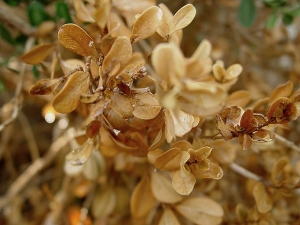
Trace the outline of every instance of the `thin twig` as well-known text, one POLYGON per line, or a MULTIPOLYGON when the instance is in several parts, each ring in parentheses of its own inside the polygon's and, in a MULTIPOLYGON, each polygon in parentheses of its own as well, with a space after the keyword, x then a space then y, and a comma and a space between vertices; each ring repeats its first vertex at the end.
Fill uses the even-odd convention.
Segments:
POLYGON ((231 163, 229 164, 231 165, 229 165, 232 170, 241 175, 245 177, 246 178, 257 181, 262 181, 263 179, 264 178, 248 170, 233 162, 231 163))
POLYGON ((36 159, 9 187, 8 190, 4 196, 0 198, 0 209, 1 209, 10 202, 13 198, 13 197, 17 195, 23 190, 30 180, 44 168, 52 162, 55 158, 60 149, 68 143, 74 136, 74 129, 70 128, 69 130, 65 132, 65 133, 52 143, 48 151, 44 157, 36 159))
MULTIPOLYGON (((24 81, 25 73, 27 65, 28 64, 22 63, 21 64, 20 73, 19 71, 20 76, 19 81, 16 87, 15 93, 13 98, 11 101, 13 102, 14 106, 10 118, 6 120, 1 124, 0 125, 0 132, 9 124, 15 120, 18 115, 19 109, 19 98, 21 94, 22 88, 24 81)), ((25 48, 25 52, 32 48, 32 47, 34 43, 35 39, 31 37, 27 40, 25 48)))
POLYGON ((281 143, 287 147, 292 149, 298 152, 299 154, 300 152, 300 147, 299 147, 293 142, 289 140, 288 140, 282 136, 278 134, 276 134, 275 137, 275 139, 279 141, 281 143))

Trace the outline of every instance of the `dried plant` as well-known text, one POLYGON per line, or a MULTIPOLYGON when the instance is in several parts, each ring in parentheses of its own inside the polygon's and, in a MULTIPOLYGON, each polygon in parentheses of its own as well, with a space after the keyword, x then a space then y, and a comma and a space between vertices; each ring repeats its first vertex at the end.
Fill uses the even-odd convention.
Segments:
MULTIPOLYGON (((251 71, 246 63, 246 73, 242 59, 230 64, 217 57, 218 45, 204 37, 195 49, 186 48, 191 54, 183 53, 184 37, 183 29, 187 29, 197 15, 200 3, 183 5, 173 14, 166 4, 158 4, 151 0, 115 0, 89 1, 73 0, 74 22, 60 25, 56 37, 46 39, 47 34, 53 30, 53 24, 39 23, 37 44, 19 57, 22 62, 43 68, 48 74, 35 82, 28 92, 33 96, 46 96, 47 101, 44 112, 69 122, 62 128, 56 128, 56 138, 45 156, 37 158, 10 187, 5 198, 0 199, 0 206, 7 209, 9 204, 16 205, 16 198, 32 177, 57 159, 57 166, 52 166, 59 171, 59 184, 51 190, 49 184, 43 187, 42 192, 47 194, 49 204, 42 214, 34 210, 44 224, 154 224, 165 225, 188 224, 210 225, 219 224, 297 224, 300 220, 299 210, 300 206, 300 148, 292 141, 285 138, 285 132, 295 129, 300 112, 300 89, 294 88, 300 84, 291 78, 285 84, 276 84, 272 91, 264 91, 257 87, 257 93, 251 93, 256 81, 249 79, 248 87, 243 88, 240 79, 251 71)), ((222 7, 237 8, 237 4, 224 0, 219 3, 222 7)), ((19 108, 17 103, 10 102, 2 107, 2 116, 7 108, 19 108)), ((1 129, 7 129, 9 121, 2 124, 1 129)), ((296 60, 300 59, 299 54, 294 52, 296 60)), ((224 54, 231 54, 229 49, 224 50, 224 54)))

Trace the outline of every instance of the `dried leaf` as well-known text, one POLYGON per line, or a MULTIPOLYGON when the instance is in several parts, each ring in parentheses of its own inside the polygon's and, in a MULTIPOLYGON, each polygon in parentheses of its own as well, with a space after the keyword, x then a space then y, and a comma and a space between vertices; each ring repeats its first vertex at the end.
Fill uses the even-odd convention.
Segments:
POLYGON ((285 178, 284 171, 284 169, 289 163, 287 158, 280 158, 273 166, 271 174, 271 179, 273 183, 278 187, 285 178))
POLYGON ((162 145, 164 144, 165 140, 165 134, 164 136, 165 132, 164 133, 163 129, 160 129, 156 137, 155 138, 155 139, 151 145, 148 150, 151 151, 158 148, 162 145))
POLYGON ((180 223, 177 218, 174 212, 168 207, 166 208, 165 208, 161 217, 159 221, 158 225, 180 225, 180 223))
POLYGON ((194 6, 192 4, 188 4, 184 6, 177 11, 173 18, 172 23, 170 27, 170 33, 183 28, 187 26, 191 23, 194 18, 196 14, 196 10, 194 6))
POLYGON ((81 0, 73 0, 74 6, 76 13, 76 18, 84 22, 92 23, 96 22, 95 21, 92 16, 91 18, 91 13, 84 4, 85 3, 81 0))
POLYGON ((207 40, 202 40, 200 44, 198 45, 197 49, 196 49, 191 57, 191 60, 196 60, 194 61, 198 60, 203 61, 210 57, 209 56, 211 52, 212 47, 210 42, 207 40))
POLYGON ((119 115, 124 119, 132 118, 133 116, 133 108, 131 99, 124 95, 116 93, 114 93, 111 97, 111 102, 110 100, 109 106, 119 115))
POLYGON ((154 149, 156 150, 149 151, 147 155, 148 159, 150 163, 154 164, 157 158, 163 154, 165 152, 161 149, 154 149))
POLYGON ((33 95, 46 95, 52 93, 53 89, 61 82, 61 79, 42 79, 38 81, 37 81, 30 90, 29 93, 33 95))
POLYGON ((141 119, 142 119, 146 120, 155 118, 159 113, 162 107, 160 106, 158 101, 154 96, 153 94, 149 93, 143 93, 135 95, 136 103, 134 107, 133 115, 141 119))
POLYGON ((242 71, 242 66, 238 64, 233 64, 235 65, 231 65, 226 71, 225 81, 231 80, 234 79, 240 75, 242 71))
POLYGON ((87 161, 84 165, 83 172, 84 177, 88 179, 88 180, 95 181, 104 173, 105 169, 105 161, 100 151, 92 151, 91 155, 87 161))
POLYGON ((226 100, 226 105, 229 106, 237 106, 244 107, 249 103, 251 99, 251 95, 249 91, 243 90, 239 90, 230 94, 226 100))
POLYGON ((182 200, 182 196, 181 196, 177 193, 175 191, 171 183, 171 180, 165 177, 165 176, 158 172, 155 172, 151 173, 151 186, 154 197, 159 201, 164 203, 173 204, 178 202, 182 200))
POLYGON ((152 193, 149 176, 145 173, 142 177, 138 184, 136 186, 131 196, 130 205, 131 212, 134 217, 143 217, 147 215, 154 205, 155 201, 154 197, 152 193))
POLYGON ((21 56, 21 60, 26 63, 34 65, 35 64, 37 64, 41 62, 49 56, 53 51, 56 46, 56 44, 41 44, 37 46, 36 46, 28 52, 21 56))
MULTIPOLYGON (((208 161, 208 170, 204 170, 200 167, 204 167, 201 164, 191 164, 190 167, 193 175, 196 177, 201 179, 206 178, 213 179, 217 179, 217 180, 222 178, 223 176, 223 170, 216 164, 212 162, 208 161), (197 165, 199 165, 200 168, 197 167, 197 165)), ((205 160, 202 161, 205 162, 205 160)))
POLYGON ((92 206, 91 209, 92 215, 96 218, 101 218, 109 216, 112 213, 116 206, 117 201, 116 196, 116 194, 113 188, 106 187, 106 188, 97 192, 93 198, 92 206))
POLYGON ((56 95, 53 99, 52 101, 52 105, 54 109, 58 112, 63 113, 67 113, 71 112, 76 109, 77 106, 79 102, 79 97, 81 93, 85 93, 88 89, 89 85, 89 80, 88 73, 86 73, 82 71, 77 71, 70 76, 68 80, 64 86, 56 95))
POLYGON ((253 131, 257 129, 258 125, 258 121, 254 118, 254 114, 252 110, 251 109, 247 109, 243 114, 240 121, 240 126, 244 131, 244 132, 248 133, 252 133, 253 131))
POLYGON ((139 16, 133 25, 131 40, 131 42, 135 42, 139 40, 144 39, 154 34, 159 25, 163 15, 162 11, 159 7, 155 6, 151 6, 153 7, 150 7, 139 16))
POLYGON ((185 176, 181 176, 182 172, 183 171, 177 170, 174 174, 172 178, 172 184, 176 192, 181 195, 189 195, 192 191, 196 182, 196 179, 192 173, 185 173, 185 176))
POLYGON ((287 82, 275 88, 270 95, 269 102, 272 103, 277 99, 281 97, 288 97, 292 94, 293 88, 293 83, 290 81, 287 82))
POLYGON ((273 207, 273 203, 272 199, 270 195, 267 191, 265 185, 261 182, 257 182, 253 188, 252 192, 253 196, 254 196, 258 211, 261 213, 266 213, 270 211, 273 207))
POLYGON ((240 135, 239 135, 238 139, 240 144, 242 145, 242 150, 245 150, 249 149, 250 145, 251 145, 252 141, 251 137, 247 134, 242 134, 240 135))
POLYGON ((69 153, 66 156, 66 161, 75 166, 84 164, 89 158, 93 150, 94 146, 94 144, 92 140, 90 139, 88 139, 83 145, 73 150, 69 153))
POLYGON ((132 56, 132 47, 129 38, 125 36, 118 36, 111 47, 103 62, 103 73, 106 74, 110 73, 113 69, 119 65, 120 65, 121 68, 125 66, 130 60, 132 56))
POLYGON ((98 26, 102 29, 104 29, 107 23, 108 18, 111 11, 111 5, 110 1, 109 1, 105 0, 107 1, 102 1, 101 0, 100 5, 96 10, 94 14, 95 20, 98 26))
POLYGON ((182 152, 180 149, 176 148, 171 148, 165 152, 156 159, 154 163, 155 167, 162 170, 174 170, 179 169, 181 160, 182 152))
POLYGON ((195 197, 193 198, 189 198, 181 202, 175 206, 175 210, 177 211, 184 217, 188 220, 198 225, 215 225, 221 223, 224 212, 222 208, 218 203, 211 199, 207 197, 195 197))
POLYGON ((58 39, 61 45, 62 45, 66 48, 82 56, 91 56, 95 59, 98 59, 98 55, 93 39, 79 26, 75 24, 66 24, 62 26, 58 32, 58 39))
POLYGON ((93 120, 87 124, 86 129, 86 134, 89 138, 93 138, 95 135, 99 134, 99 131, 101 124, 99 120, 93 120))
POLYGON ((275 123, 283 123, 281 124, 287 123, 297 118, 297 109, 296 105, 291 102, 290 99, 289 99, 285 97, 281 97, 273 102, 267 114, 268 119, 274 122, 275 123))

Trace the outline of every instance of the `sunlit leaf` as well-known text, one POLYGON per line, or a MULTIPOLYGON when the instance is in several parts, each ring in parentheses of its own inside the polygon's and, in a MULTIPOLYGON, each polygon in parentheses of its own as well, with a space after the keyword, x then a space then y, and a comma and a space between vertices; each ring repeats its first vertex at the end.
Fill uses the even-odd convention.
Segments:
POLYGON ((160 21, 162 18, 162 11, 159 7, 155 6, 151 6, 153 7, 150 7, 139 16, 133 25, 131 40, 132 42, 136 42, 137 40, 144 39, 154 34, 159 25, 160 21))
POLYGON ((222 208, 218 203, 211 199, 207 197, 192 197, 194 198, 189 198, 181 202, 175 206, 175 210, 177 211, 184 217, 188 220, 198 225, 215 225, 220 223, 224 214, 224 212, 222 208))
POLYGON ((92 56, 92 57, 97 59, 98 58, 98 54, 93 40, 82 28, 75 24, 66 24, 62 26, 58 32, 58 39, 61 45, 62 45, 66 48, 82 56, 92 56))
POLYGON ((150 179, 146 173, 145 173, 140 181, 136 186, 131 196, 130 205, 131 212, 134 217, 142 217, 146 216, 154 205, 155 201, 151 188, 150 179), (147 202, 147 204, 144 203, 147 202))
POLYGON ((196 14, 196 9, 192 4, 188 4, 184 6, 177 11, 174 16, 172 22, 170 29, 170 33, 183 28, 187 26, 191 23, 194 18, 196 14))
POLYGON ((39 63, 48 57, 53 51, 56 46, 56 44, 41 44, 37 46, 36 46, 28 52, 27 52, 21 56, 21 60, 26 63, 31 64, 37 64, 39 63))
POLYGON ((79 102, 79 97, 81 93, 85 93, 88 89, 89 85, 89 80, 88 73, 86 73, 82 71, 78 71, 76 72, 70 76, 63 88, 59 91, 53 99, 52 102, 53 108, 58 112, 63 113, 67 113, 71 112, 76 109, 77 106, 79 102))

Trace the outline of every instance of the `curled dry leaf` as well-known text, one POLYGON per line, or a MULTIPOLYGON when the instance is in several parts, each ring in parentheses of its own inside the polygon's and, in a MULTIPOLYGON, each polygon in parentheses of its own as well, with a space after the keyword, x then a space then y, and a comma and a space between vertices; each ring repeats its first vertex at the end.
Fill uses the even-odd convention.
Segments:
POLYGON ((159 25, 163 15, 162 11, 159 7, 155 6, 151 6, 153 7, 150 7, 139 16, 133 25, 131 40, 131 42, 135 42, 139 40, 144 39, 154 34, 159 25))
POLYGON ((49 56, 53 51, 56 46, 56 44, 41 44, 37 46, 36 46, 28 52, 21 56, 21 60, 26 63, 34 65, 35 64, 37 64, 41 62, 49 56))
POLYGON ((196 14, 196 10, 194 6, 192 4, 188 4, 184 6, 177 11, 174 16, 170 27, 170 34, 175 31, 183 28, 187 26, 191 23, 194 18, 196 14))
POLYGON ((270 211, 273 207, 273 203, 272 199, 270 195, 267 191, 265 185, 261 182, 257 182, 253 188, 252 193, 254 197, 257 207, 258 211, 261 213, 266 213, 270 211))
POLYGON ((165 208, 161 217, 159 221, 158 225, 180 225, 180 223, 177 218, 174 212, 168 207, 166 208, 165 208))
POLYGON ((131 196, 130 205, 131 212, 134 217, 143 217, 147 215, 154 205, 155 201, 154 197, 152 193, 149 175, 145 173, 142 177, 142 178, 135 188, 131 196))
POLYGON ((207 197, 195 197, 193 198, 189 198, 181 202, 175 206, 175 210, 179 212, 180 214, 188 220, 198 225, 215 225, 220 223, 224 214, 224 212, 222 208, 218 203, 211 199, 207 197))
POLYGON ((66 48, 82 56, 92 56, 93 59, 98 59, 98 55, 93 39, 79 26, 75 24, 66 24, 62 26, 58 32, 58 39, 61 45, 62 45, 66 48))
POLYGON ((178 202, 182 200, 182 196, 180 195, 176 192, 175 191, 171 183, 171 180, 167 178, 162 174, 158 172, 152 172, 151 175, 151 184, 152 192, 155 198, 159 201, 165 203, 173 204, 178 202))
POLYGON ((99 131, 101 124, 99 120, 93 120, 87 124, 86 129, 86 134, 89 138, 93 138, 95 135, 99 134, 99 131))
POLYGON ((88 89, 89 85, 89 80, 88 73, 86 73, 82 71, 77 71, 70 76, 68 80, 64 86, 56 95, 53 99, 52 101, 52 105, 54 109, 58 112, 63 113, 67 113, 71 112, 76 109, 77 106, 79 102, 79 98, 81 93, 86 93, 88 89))
POLYGON ((279 98, 273 102, 268 112, 267 113, 268 120, 272 121, 272 123, 277 123, 282 124, 287 123, 297 118, 297 108, 295 104, 291 102, 289 98, 284 97, 280 97, 282 98, 279 98))
POLYGON ((61 81, 61 79, 42 79, 38 81, 37 81, 30 90, 29 93, 33 95, 44 95, 51 94, 54 89, 58 86, 61 81))

